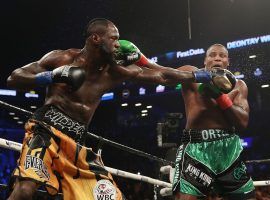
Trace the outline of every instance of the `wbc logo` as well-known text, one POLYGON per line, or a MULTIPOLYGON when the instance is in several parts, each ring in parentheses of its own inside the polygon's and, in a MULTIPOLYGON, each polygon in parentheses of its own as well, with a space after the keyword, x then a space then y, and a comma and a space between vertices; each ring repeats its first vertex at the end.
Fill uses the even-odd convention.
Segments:
POLYGON ((114 185, 108 180, 103 179, 103 180, 98 181, 96 185, 93 190, 94 198, 96 200, 115 200, 116 198, 116 189, 114 185))

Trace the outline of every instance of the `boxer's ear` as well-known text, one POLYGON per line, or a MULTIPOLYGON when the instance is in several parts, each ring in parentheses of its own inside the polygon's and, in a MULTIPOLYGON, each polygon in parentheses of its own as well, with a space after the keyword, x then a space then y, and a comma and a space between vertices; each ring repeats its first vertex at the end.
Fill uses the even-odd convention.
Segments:
POLYGON ((90 37, 93 43, 95 44, 99 44, 101 40, 101 38, 98 34, 94 33, 90 36, 90 37))

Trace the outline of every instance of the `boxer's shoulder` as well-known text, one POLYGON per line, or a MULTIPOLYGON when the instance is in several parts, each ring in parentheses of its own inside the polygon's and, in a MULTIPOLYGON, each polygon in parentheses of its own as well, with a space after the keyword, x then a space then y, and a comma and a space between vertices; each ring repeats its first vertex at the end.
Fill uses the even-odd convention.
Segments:
POLYGON ((54 50, 49 52, 42 57, 39 62, 40 64, 56 66, 60 66, 65 64, 72 63, 74 59, 74 58, 78 56, 80 52, 80 49, 67 49, 65 50, 54 50))

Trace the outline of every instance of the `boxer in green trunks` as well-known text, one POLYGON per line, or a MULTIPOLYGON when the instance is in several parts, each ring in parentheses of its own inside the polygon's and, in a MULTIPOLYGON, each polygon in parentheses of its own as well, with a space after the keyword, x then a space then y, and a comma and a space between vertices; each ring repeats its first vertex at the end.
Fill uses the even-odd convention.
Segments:
MULTIPOLYGON (((225 199, 234 200, 254 199, 254 188, 252 179, 247 173, 246 168, 240 157, 243 150, 238 133, 247 127, 249 116, 249 107, 247 99, 248 91, 246 84, 241 80, 236 80, 235 85, 231 91, 227 92, 210 84, 182 83, 182 94, 185 102, 186 116, 187 121, 185 129, 183 132, 182 143, 179 148, 177 153, 174 180, 173 183, 173 192, 177 200, 194 200, 206 197, 210 191, 215 191, 225 199)), ((207 50, 205 60, 205 70, 220 69, 227 69, 229 62, 227 49, 222 45, 218 44, 214 44, 207 50)), ((185 66, 177 69, 185 71, 195 71, 199 69, 191 66, 185 66)))

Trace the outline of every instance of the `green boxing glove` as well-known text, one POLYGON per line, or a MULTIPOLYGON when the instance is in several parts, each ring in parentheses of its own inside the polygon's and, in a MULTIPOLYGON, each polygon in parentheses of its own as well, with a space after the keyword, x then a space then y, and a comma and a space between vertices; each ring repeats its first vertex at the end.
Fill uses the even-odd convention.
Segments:
POLYGON ((115 59, 117 64, 121 65, 126 66, 133 64, 135 64, 139 66, 143 66, 147 64, 149 61, 132 42, 125 40, 119 40, 120 47, 118 49, 115 54, 115 59))
POLYGON ((210 83, 204 83, 200 84, 198 88, 198 92, 202 95, 210 98, 216 99, 221 95, 223 94, 219 88, 214 85, 210 83))
POLYGON ((232 107, 233 103, 228 95, 222 92, 221 91, 218 87, 210 83, 203 83, 199 85, 198 90, 199 93, 204 96, 215 99, 217 103, 222 110, 225 110, 231 107, 232 107))

